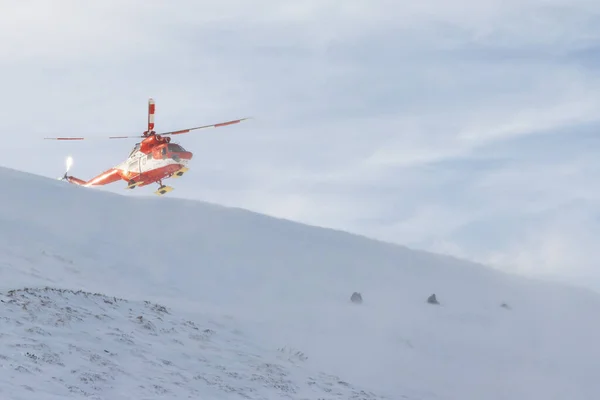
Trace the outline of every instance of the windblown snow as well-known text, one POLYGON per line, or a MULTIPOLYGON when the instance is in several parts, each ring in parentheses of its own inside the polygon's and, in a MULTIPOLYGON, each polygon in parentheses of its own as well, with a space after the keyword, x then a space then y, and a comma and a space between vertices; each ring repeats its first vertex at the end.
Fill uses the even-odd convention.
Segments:
POLYGON ((509 275, 464 261, 409 249, 334 230, 304 225, 242 210, 170 198, 127 197, 0 168, 3 191, 0 226, 0 398, 25 400, 85 398, 102 399, 422 399, 600 399, 600 382, 597 378, 600 348, 594 344, 600 333, 600 295, 586 290, 509 275), (351 303, 352 292, 361 292, 363 304, 351 303), (430 304, 425 300, 434 293, 440 304, 430 304))

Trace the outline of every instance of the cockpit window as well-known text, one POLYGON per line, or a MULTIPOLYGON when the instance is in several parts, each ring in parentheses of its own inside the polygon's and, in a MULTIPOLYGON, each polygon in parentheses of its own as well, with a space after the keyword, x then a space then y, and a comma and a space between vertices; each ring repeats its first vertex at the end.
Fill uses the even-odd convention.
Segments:
POLYGON ((130 156, 136 151, 140 149, 140 143, 136 143, 134 147, 131 151, 129 156, 130 156))
POLYGON ((174 152, 183 152, 185 151, 180 145, 176 144, 168 144, 168 150, 174 152))

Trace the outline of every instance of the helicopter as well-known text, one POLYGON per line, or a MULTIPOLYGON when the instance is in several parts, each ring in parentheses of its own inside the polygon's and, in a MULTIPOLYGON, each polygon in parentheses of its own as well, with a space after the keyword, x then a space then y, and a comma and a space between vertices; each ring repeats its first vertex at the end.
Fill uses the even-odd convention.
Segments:
MULTIPOLYGON (((73 163, 73 159, 69 156, 66 161, 66 173, 58 180, 64 180, 70 183, 86 187, 105 185, 122 180, 127 182, 126 189, 132 189, 156 183, 160 186, 154 193, 161 196, 173 190, 171 186, 164 185, 163 180, 170 178, 179 178, 189 170, 188 165, 194 154, 178 144, 171 143, 171 136, 188 133, 195 130, 221 127, 239 123, 250 118, 248 117, 219 123, 180 130, 161 133, 155 133, 154 128, 155 102, 153 98, 148 99, 148 120, 147 129, 142 135, 130 136, 108 136, 107 139, 123 139, 136 138, 143 139, 133 147, 126 160, 94 177, 87 181, 68 175, 69 170, 73 163)), ((51 137, 44 140, 84 140, 92 138, 80 137, 51 137)))

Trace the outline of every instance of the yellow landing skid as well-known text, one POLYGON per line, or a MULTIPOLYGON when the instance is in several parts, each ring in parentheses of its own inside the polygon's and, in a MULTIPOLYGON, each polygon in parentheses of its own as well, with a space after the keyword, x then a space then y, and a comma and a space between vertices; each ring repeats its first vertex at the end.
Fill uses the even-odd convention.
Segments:
POLYGON ((185 167, 182 167, 181 169, 175 172, 172 176, 172 178, 177 178, 181 177, 184 173, 188 171, 189 169, 185 167))
POLYGON ((172 191, 173 189, 173 187, 163 185, 156 191, 154 193, 160 196, 161 196, 167 193, 172 191))
POLYGON ((132 184, 127 186, 126 189, 133 189, 138 186, 142 184, 143 182, 141 181, 137 181, 139 182, 135 182, 132 184))

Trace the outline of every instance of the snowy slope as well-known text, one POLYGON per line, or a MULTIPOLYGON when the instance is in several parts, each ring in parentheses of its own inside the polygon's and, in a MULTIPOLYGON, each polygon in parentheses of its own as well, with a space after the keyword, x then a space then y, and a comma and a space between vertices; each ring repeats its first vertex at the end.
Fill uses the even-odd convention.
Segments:
MULTIPOLYGON (((0 182, 4 190, 0 219, 0 290, 49 286, 122 297, 140 315, 145 300, 162 304, 182 318, 210 328, 210 321, 220 324, 246 349, 237 358, 234 342, 218 341, 210 356, 220 358, 220 365, 231 363, 248 372, 257 365, 247 357, 248 353, 269 360, 279 348, 291 348, 306 355, 301 371, 282 363, 298 387, 307 391, 306 377, 329 373, 354 386, 389 398, 428 399, 585 399, 600 398, 600 382, 595 378, 600 352, 594 341, 600 334, 600 324, 595 317, 600 309, 600 296, 588 291, 511 276, 463 261, 412 250, 337 231, 303 225, 242 210, 178 199, 126 197, 0 168, 0 182), (366 302, 359 306, 349 303, 351 292, 360 290, 366 302), (442 305, 434 307, 424 300, 435 292, 442 305), (505 301, 512 309, 499 307, 505 301)), ((148 365, 139 360, 127 367, 130 357, 117 360, 135 378, 113 382, 111 392, 103 393, 104 398, 116 398, 144 379, 154 381, 159 354, 151 354, 148 365)), ((84 333, 96 328, 89 316, 73 331, 60 331, 59 341, 69 336, 74 345, 92 350, 92 338, 84 333)), ((181 350, 163 334, 158 338, 143 338, 164 354, 181 350)), ((141 333, 122 308, 111 327, 141 333)), ((54 370, 35 370, 23 364, 33 375, 29 382, 51 383, 54 370)), ((215 385, 193 383, 178 393, 194 389, 210 397, 215 385)), ((184 336, 190 333, 172 318, 159 328, 182 330, 184 336)), ((262 388, 255 398, 282 398, 269 388, 262 388)), ((17 381, 2 375, 0 382, 4 391, 10 390, 17 381)), ((86 316, 100 313, 96 305, 85 303, 86 316)), ((0 354, 14 353, 5 340, 0 343, 0 354)), ((52 298, 57 307, 66 307, 67 298, 52 298)), ((236 398, 240 395, 221 391, 218 398, 236 398)), ((70 299, 73 308, 85 302, 79 297, 70 299)), ((290 398, 320 398, 315 394, 290 396, 290 398)), ((0 334, 15 332, 0 324, 0 334)), ((8 316, 14 325, 23 315, 8 316)), ((214 375, 220 369, 206 366, 214 375)), ((40 343, 53 347, 40 336, 40 343)), ((103 324, 101 336, 109 332, 103 324)), ((164 398, 176 398, 173 391, 164 398)), ((43 308, 37 318, 45 318, 43 308)))
POLYGON ((4 367, 0 392, 2 398, 32 398, 55 399, 72 397, 101 399, 182 398, 238 398, 253 399, 290 397, 295 398, 384 399, 355 387, 335 376, 312 372, 304 367, 305 356, 300 352, 283 348, 278 350, 262 349, 244 340, 240 333, 208 319, 201 325, 181 317, 163 306, 147 302, 133 302, 86 292, 50 289, 26 289, 10 291, 2 296, 3 316, 2 350, 0 359, 4 367))

